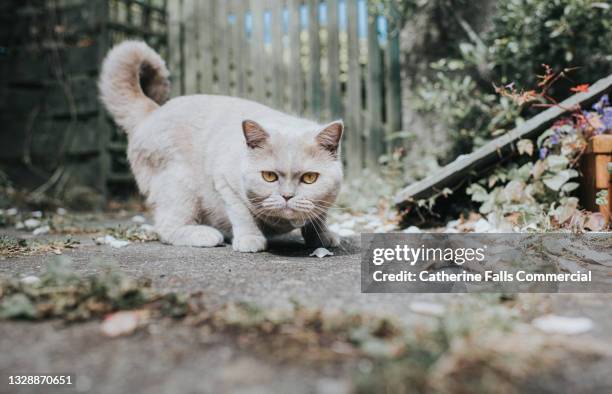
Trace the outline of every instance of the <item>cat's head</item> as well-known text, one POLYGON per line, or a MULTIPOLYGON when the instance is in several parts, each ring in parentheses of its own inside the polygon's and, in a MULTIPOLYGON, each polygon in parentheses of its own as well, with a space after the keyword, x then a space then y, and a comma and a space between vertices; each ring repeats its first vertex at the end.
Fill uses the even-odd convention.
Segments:
POLYGON ((340 158, 340 143, 343 130, 343 121, 336 121, 324 126, 316 126, 310 122, 297 126, 293 125, 281 130, 283 126, 260 124, 252 120, 244 120, 242 125, 247 151, 247 159, 242 167, 243 182, 247 196, 256 215, 268 219, 280 218, 287 219, 299 226, 306 221, 321 218, 335 201, 342 182, 342 164, 340 158))

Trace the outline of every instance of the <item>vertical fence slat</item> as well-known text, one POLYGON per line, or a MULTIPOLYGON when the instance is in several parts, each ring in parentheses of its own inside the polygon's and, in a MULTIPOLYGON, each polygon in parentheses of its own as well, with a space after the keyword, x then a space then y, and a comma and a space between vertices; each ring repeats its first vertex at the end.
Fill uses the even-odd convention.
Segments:
POLYGON ((168 27, 169 43, 168 47, 169 59, 169 66, 171 74, 171 93, 173 97, 179 96, 184 93, 183 84, 182 71, 183 65, 182 65, 184 57, 182 51, 183 44, 182 33, 182 14, 181 10, 182 2, 181 0, 174 0, 169 3, 168 8, 168 27))
POLYGON ((338 0, 328 0, 327 5, 327 29, 328 41, 327 58, 328 62, 327 79, 327 84, 328 94, 326 95, 328 99, 329 112, 332 118, 336 119, 340 117, 342 113, 342 105, 340 93, 340 73, 339 58, 340 54, 338 16, 338 0))
POLYGON ((386 69, 387 70, 385 82, 386 86, 386 121, 387 135, 398 131, 402 128, 401 121, 401 91, 400 56, 399 31, 392 31, 388 37, 387 42, 387 48, 385 53, 386 69))
POLYGON ((270 0, 271 20, 271 32, 272 56, 273 68, 272 66, 273 74, 271 80, 272 85, 271 90, 274 106, 279 109, 283 107, 284 103, 284 90, 285 84, 284 75, 283 52, 282 48, 283 44, 283 25, 282 12, 284 8, 282 0, 270 0))
POLYGON ((296 0, 289 0, 289 25, 288 23, 290 34, 290 52, 291 56, 289 72, 289 78, 291 82, 291 96, 292 108, 295 113, 301 114, 303 110, 303 79, 300 54, 301 44, 300 32, 301 34, 300 12, 299 8, 302 1, 296 0))
POLYGON ((366 82, 367 102, 366 118, 367 140, 366 160, 368 168, 373 170, 378 167, 378 159, 384 152, 385 143, 382 125, 382 89, 381 56, 378 33, 377 14, 372 14, 368 16, 367 43, 367 77, 366 82))
POLYGON ((309 11, 308 26, 309 58, 309 66, 308 97, 308 113, 316 119, 320 119, 321 105, 321 83, 320 60, 320 41, 319 4, 319 0, 309 0, 308 7, 309 11))
POLYGON ((252 24, 252 35, 251 48, 252 60, 251 58, 254 94, 255 100, 261 103, 264 103, 266 98, 265 81, 264 62, 265 55, 264 38, 263 0, 251 0, 252 24))
POLYGON ((217 91, 221 94, 227 94, 229 91, 229 49, 228 24, 227 1, 217 1, 215 9, 215 33, 217 37, 215 47, 217 62, 217 74, 218 84, 217 91))
POLYGON ((236 75, 237 92, 240 97, 247 97, 247 69, 246 65, 247 61, 245 47, 246 49, 246 42, 245 19, 247 3, 243 0, 234 0, 236 22, 236 26, 233 46, 234 48, 234 56, 236 75))
POLYGON ((200 52, 200 57, 198 66, 200 83, 200 93, 207 93, 209 94, 213 92, 213 59, 214 55, 213 48, 213 9, 211 1, 200 2, 199 0, 197 18, 198 16, 198 25, 200 52))
POLYGON ((358 14, 357 1, 347 1, 345 4, 347 8, 347 23, 348 65, 347 118, 347 131, 346 135, 348 140, 347 161, 347 169, 350 176, 359 174, 362 168, 362 138, 363 136, 361 128, 361 73, 359 61, 359 47, 358 14))
POLYGON ((185 94, 193 94, 199 91, 197 76, 198 64, 198 55, 197 51, 199 48, 197 23, 196 19, 197 11, 197 0, 183 0, 183 8, 182 12, 184 25, 184 54, 185 58, 184 81, 184 90, 185 94))
POLYGON ((321 43, 320 8, 323 0, 176 0, 168 2, 168 61, 172 76, 174 96, 187 93, 212 92, 246 97, 300 114, 306 113, 315 118, 344 117, 346 128, 345 154, 348 174, 355 175, 365 167, 375 168, 379 157, 385 150, 385 135, 401 129, 400 70, 399 39, 395 30, 388 34, 383 52, 379 41, 376 15, 368 15, 367 37, 360 36, 360 23, 361 3, 356 0, 325 0, 327 40, 321 43), (361 44, 367 43, 368 57, 364 76, 361 44), (307 9, 308 31, 303 32, 302 13, 307 9), (303 53, 306 36, 308 40, 308 57, 303 53), (286 8, 288 16, 288 30, 284 30, 286 8), (362 95, 366 91, 365 111, 362 95), (247 16, 251 19, 247 32, 247 16), (228 19, 231 13, 233 22, 228 19))

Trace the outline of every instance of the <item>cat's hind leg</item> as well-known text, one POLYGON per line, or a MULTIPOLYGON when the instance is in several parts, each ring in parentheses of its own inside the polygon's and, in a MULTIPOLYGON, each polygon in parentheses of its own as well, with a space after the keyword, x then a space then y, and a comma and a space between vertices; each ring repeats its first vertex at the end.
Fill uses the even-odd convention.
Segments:
POLYGON ((196 224, 196 216, 199 211, 197 194, 190 189, 190 185, 182 181, 184 177, 177 179, 177 174, 168 174, 164 177, 166 182, 161 179, 156 180, 157 185, 153 185, 149 201, 154 205, 154 228, 162 242, 179 246, 212 247, 223 244, 224 238, 220 231, 210 226, 196 224))

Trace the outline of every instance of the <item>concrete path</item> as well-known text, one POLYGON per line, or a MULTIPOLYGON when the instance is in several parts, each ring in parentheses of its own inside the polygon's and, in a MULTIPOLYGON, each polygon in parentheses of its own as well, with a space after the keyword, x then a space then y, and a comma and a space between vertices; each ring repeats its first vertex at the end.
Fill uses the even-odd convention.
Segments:
MULTIPOLYGON (((349 371, 354 365, 312 366, 299 363, 278 365, 250 354, 227 338, 202 334, 188 327, 162 321, 129 337, 108 340, 100 334, 98 321, 67 326, 57 322, 34 323, 1 321, 0 326, 0 375, 52 372, 74 373, 78 378, 77 389, 82 392, 133 393, 181 392, 308 393, 334 393, 350 391, 349 371)), ((255 254, 234 253, 228 246, 206 249, 167 246, 157 242, 137 243, 118 249, 96 244, 86 236, 80 236, 81 247, 66 252, 72 259, 77 270, 87 272, 95 271, 93 262, 100 259, 114 261, 131 276, 152 278, 155 288, 185 292, 203 291, 209 302, 220 305, 232 301, 247 301, 269 309, 290 308, 294 299, 309 307, 392 316, 409 325, 431 318, 411 312, 409 305, 416 300, 446 303, 468 295, 389 294, 361 294, 360 289, 360 258, 357 240, 345 240, 334 256, 320 259, 307 256, 311 251, 295 240, 275 241, 268 252, 255 254)), ((555 294, 538 296, 541 312, 588 317, 596 323, 594 329, 581 337, 612 347, 612 294, 587 295, 555 294)), ((38 275, 49 256, 28 256, 0 260, 0 275, 38 275)), ((1 381, 0 392, 16 392, 1 381)), ((602 365, 612 371, 612 360, 608 359, 602 365)), ((582 372, 577 364, 577 370, 567 372, 579 377, 582 372)), ((27 388, 21 387, 21 392, 29 392, 27 388)))

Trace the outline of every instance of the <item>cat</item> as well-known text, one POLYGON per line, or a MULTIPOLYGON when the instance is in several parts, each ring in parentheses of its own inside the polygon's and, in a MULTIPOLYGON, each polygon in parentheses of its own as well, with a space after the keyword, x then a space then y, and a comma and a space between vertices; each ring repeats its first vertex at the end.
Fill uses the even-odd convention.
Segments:
POLYGON ((103 62, 98 85, 102 102, 117 123, 128 135, 127 155, 138 186, 153 211, 154 227, 162 242, 174 245, 202 247, 215 247, 231 239, 233 249, 240 252, 258 252, 266 249, 269 237, 299 228, 307 245, 329 247, 339 246, 339 238, 328 229, 326 219, 329 208, 334 204, 341 186, 343 175, 340 153, 340 143, 344 127, 341 119, 324 125, 286 114, 249 100, 219 95, 194 95, 177 97, 168 101, 170 88, 169 73, 162 58, 143 41, 125 41, 112 48, 103 62))

